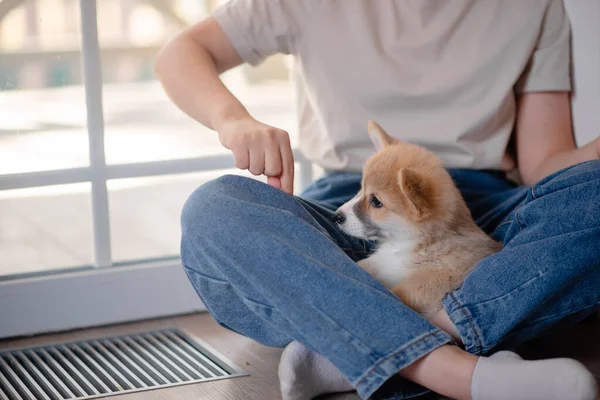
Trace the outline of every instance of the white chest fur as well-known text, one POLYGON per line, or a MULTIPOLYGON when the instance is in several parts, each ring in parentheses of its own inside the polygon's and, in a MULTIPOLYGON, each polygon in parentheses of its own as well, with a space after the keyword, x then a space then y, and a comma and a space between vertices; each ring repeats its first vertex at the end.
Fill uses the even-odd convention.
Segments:
POLYGON ((359 265, 385 286, 390 289, 397 285, 411 270, 413 266, 414 250, 416 244, 413 240, 407 239, 400 242, 385 242, 381 244, 371 256, 358 262, 359 265))

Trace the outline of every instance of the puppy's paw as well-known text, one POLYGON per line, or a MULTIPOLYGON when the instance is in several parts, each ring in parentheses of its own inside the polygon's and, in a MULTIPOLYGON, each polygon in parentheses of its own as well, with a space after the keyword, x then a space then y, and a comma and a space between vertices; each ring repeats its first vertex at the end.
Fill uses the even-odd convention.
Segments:
POLYGON ((427 314, 435 312, 441 309, 441 302, 447 291, 445 291, 435 285, 431 285, 431 276, 425 271, 416 271, 403 279, 399 284, 392 288, 392 292, 401 299, 401 301, 409 307, 422 314, 427 314))
POLYGON ((426 311, 427 306, 420 298, 419 294, 422 290, 417 286, 409 282, 405 279, 403 282, 395 286, 392 291, 404 304, 418 312, 422 313, 426 311))

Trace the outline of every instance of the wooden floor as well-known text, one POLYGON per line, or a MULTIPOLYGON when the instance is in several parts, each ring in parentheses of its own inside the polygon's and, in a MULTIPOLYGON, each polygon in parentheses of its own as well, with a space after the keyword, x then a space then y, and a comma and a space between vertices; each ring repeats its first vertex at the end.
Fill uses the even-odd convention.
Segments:
MULTIPOLYGON (((234 400, 269 400, 282 398, 278 387, 277 368, 281 350, 263 346, 251 340, 224 329, 217 325, 208 314, 195 314, 183 316, 132 323, 15 340, 0 341, 0 350, 16 347, 48 344, 61 341, 79 340, 108 335, 117 335, 146 330, 176 327, 202 339, 246 371, 251 375, 241 377, 121 395, 110 397, 116 400, 183 400, 187 399, 234 400)), ((547 357, 573 357, 583 362, 596 376, 600 376, 600 322, 594 317, 576 326, 523 346, 518 352, 528 359, 547 357)), ((323 397, 323 400, 355 400, 359 397, 352 393, 323 397)))

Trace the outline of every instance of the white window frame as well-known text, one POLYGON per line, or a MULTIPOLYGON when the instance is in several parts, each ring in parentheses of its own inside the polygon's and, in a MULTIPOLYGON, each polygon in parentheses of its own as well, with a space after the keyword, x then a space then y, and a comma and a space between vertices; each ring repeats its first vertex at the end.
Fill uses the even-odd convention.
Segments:
MULTIPOLYGON (((232 155, 217 155, 194 158, 127 164, 107 165, 105 159, 103 110, 102 103, 102 81, 97 24, 97 0, 80 0, 83 72, 86 100, 90 163, 88 167, 47 171, 0 175, 0 190, 7 190, 87 182, 91 183, 93 231, 94 268, 69 269, 0 280, 0 338, 51 332, 200 311, 206 310, 183 273, 178 256, 166 261, 143 262, 135 261, 121 265, 114 265, 111 257, 109 214, 107 183, 108 179, 134 178, 232 168, 234 164, 232 155)), ((295 150, 295 161, 300 164, 300 186, 304 187, 313 180, 312 164, 295 150)))

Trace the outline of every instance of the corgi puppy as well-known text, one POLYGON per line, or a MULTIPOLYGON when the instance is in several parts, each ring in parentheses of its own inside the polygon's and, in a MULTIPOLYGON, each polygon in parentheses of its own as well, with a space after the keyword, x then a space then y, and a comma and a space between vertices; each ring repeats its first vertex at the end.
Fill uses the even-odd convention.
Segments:
POLYGON ((360 266, 394 293, 408 306, 425 315, 434 313, 442 308, 441 302, 445 295, 458 288, 471 270, 479 261, 501 249, 501 244, 488 237, 475 223, 460 193, 439 158, 424 148, 392 138, 376 122, 370 121, 368 127, 369 135, 378 152, 367 161, 364 167, 361 190, 355 197, 337 210, 334 218, 343 231, 353 236, 379 242, 372 256, 357 262, 360 266))

